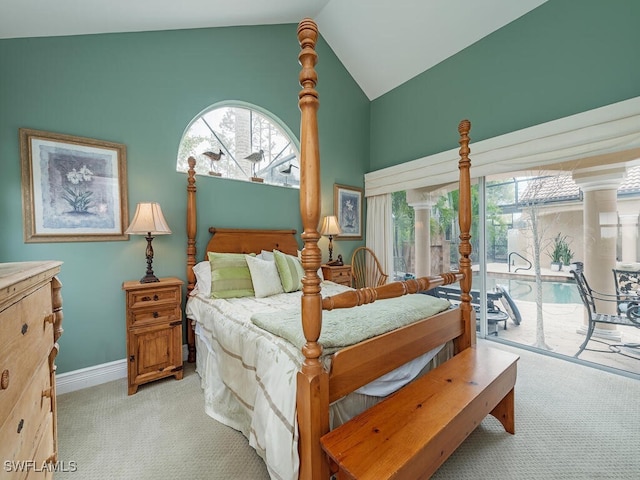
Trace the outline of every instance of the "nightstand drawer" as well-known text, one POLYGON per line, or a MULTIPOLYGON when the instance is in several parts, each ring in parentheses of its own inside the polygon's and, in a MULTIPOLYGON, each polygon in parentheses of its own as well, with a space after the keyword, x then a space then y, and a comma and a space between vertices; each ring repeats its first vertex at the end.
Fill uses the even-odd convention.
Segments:
POLYGON ((132 310, 128 317, 131 322, 131 326, 138 326, 159 323, 169 322, 181 319, 181 309, 175 305, 167 305, 163 306, 161 305, 156 308, 152 305, 148 308, 132 310))
POLYGON ((342 271, 333 272, 332 275, 332 281, 336 282, 337 283, 341 283, 345 281, 350 281, 351 277, 350 273, 347 269, 347 271, 342 271))
POLYGON ((147 309, 151 308, 155 308, 155 305, 162 304, 175 304, 180 302, 181 291, 181 287, 171 287, 167 288, 159 288, 152 290, 154 291, 145 290, 129 292, 129 299, 128 304, 131 309, 143 308, 147 309))

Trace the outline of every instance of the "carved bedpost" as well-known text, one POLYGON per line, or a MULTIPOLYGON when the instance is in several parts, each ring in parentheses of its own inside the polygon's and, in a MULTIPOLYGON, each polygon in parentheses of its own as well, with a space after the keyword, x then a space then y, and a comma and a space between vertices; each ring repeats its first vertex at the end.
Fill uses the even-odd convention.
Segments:
POLYGON ((301 49, 299 60, 302 67, 299 78, 302 89, 299 94, 299 107, 301 111, 300 152, 300 207, 303 226, 302 238, 304 242, 302 253, 302 264, 305 271, 303 282, 301 305, 302 315, 302 326, 306 341, 302 349, 305 359, 297 378, 297 410, 299 429, 300 479, 325 479, 329 477, 328 466, 320 445, 320 437, 329 431, 329 405, 328 376, 319 359, 323 349, 317 341, 321 333, 322 311, 320 288, 320 279, 317 274, 321 261, 321 252, 317 244, 320 236, 317 230, 320 214, 320 166, 317 115, 319 106, 318 95, 316 90, 317 74, 314 68, 317 61, 317 55, 314 49, 318 36, 317 25, 310 19, 304 19, 299 24, 297 34, 301 49))
MULTIPOLYGON (((187 242, 187 266, 186 270, 187 284, 187 295, 189 295, 195 286, 196 281, 194 272, 192 267, 196 265, 196 235, 197 231, 196 212, 196 193, 195 166, 196 162, 193 157, 189 157, 188 162, 189 167, 188 172, 187 201, 187 220, 186 225, 188 241, 187 242)), ((187 321, 188 362, 195 363, 195 336, 191 322, 187 321)))
POLYGON ((461 351, 475 343, 475 313, 471 305, 471 297, 470 292, 472 283, 471 254, 470 231, 472 218, 471 203, 471 190, 469 150, 469 133, 471 125, 469 120, 461 120, 458 129, 460 135, 459 166, 460 175, 459 184, 459 212, 460 242, 459 246, 460 260, 459 270, 465 275, 460 281, 461 295, 461 308, 464 325, 464 334, 456 340, 456 353, 461 351))

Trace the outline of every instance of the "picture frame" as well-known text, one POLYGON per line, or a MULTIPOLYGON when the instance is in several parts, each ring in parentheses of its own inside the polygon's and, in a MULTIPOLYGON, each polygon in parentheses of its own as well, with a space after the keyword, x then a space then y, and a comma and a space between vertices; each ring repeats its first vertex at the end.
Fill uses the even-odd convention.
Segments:
POLYGON ((363 189, 346 185, 334 184, 334 213, 338 220, 342 233, 334 238, 337 240, 362 240, 363 234, 362 230, 363 194, 363 189))
POLYGON ((24 243, 107 241, 127 240, 130 236, 124 232, 128 225, 128 208, 126 166, 126 147, 122 144, 107 141, 23 128, 19 128, 22 180, 24 243))

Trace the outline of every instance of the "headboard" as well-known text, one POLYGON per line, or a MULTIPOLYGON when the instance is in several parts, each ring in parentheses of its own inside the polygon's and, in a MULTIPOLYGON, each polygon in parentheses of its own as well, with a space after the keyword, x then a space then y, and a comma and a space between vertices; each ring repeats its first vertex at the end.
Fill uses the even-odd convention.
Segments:
POLYGON ((288 254, 296 256, 299 246, 295 236, 297 230, 271 230, 249 229, 227 229, 210 227, 209 231, 212 235, 208 243, 204 255, 206 261, 208 251, 231 253, 259 253, 263 250, 271 251, 275 249, 288 254))

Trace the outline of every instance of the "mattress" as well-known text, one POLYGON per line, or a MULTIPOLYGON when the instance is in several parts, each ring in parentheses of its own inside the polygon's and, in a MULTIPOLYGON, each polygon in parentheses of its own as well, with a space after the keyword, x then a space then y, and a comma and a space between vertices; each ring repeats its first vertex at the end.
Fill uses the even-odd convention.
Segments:
MULTIPOLYGON (((252 314, 261 313, 265 314, 300 308, 301 292, 285 293, 263 298, 250 297, 226 299, 211 299, 196 290, 186 303, 187 317, 195 323, 197 357, 196 369, 200 376, 205 399, 205 410, 208 415, 226 425, 242 432, 248 438, 249 443, 264 460, 271 477, 275 479, 296 479, 298 475, 298 437, 295 406, 296 400, 296 376, 304 359, 300 349, 286 340, 259 327, 251 321, 252 314)), ((332 429, 415 378, 443 348, 439 347, 356 391, 332 405, 331 414, 332 429)), ((322 284, 322 295, 335 295, 349 288, 325 280, 322 284)), ((328 368, 331 360, 331 355, 325 355, 321 359, 328 368)))

